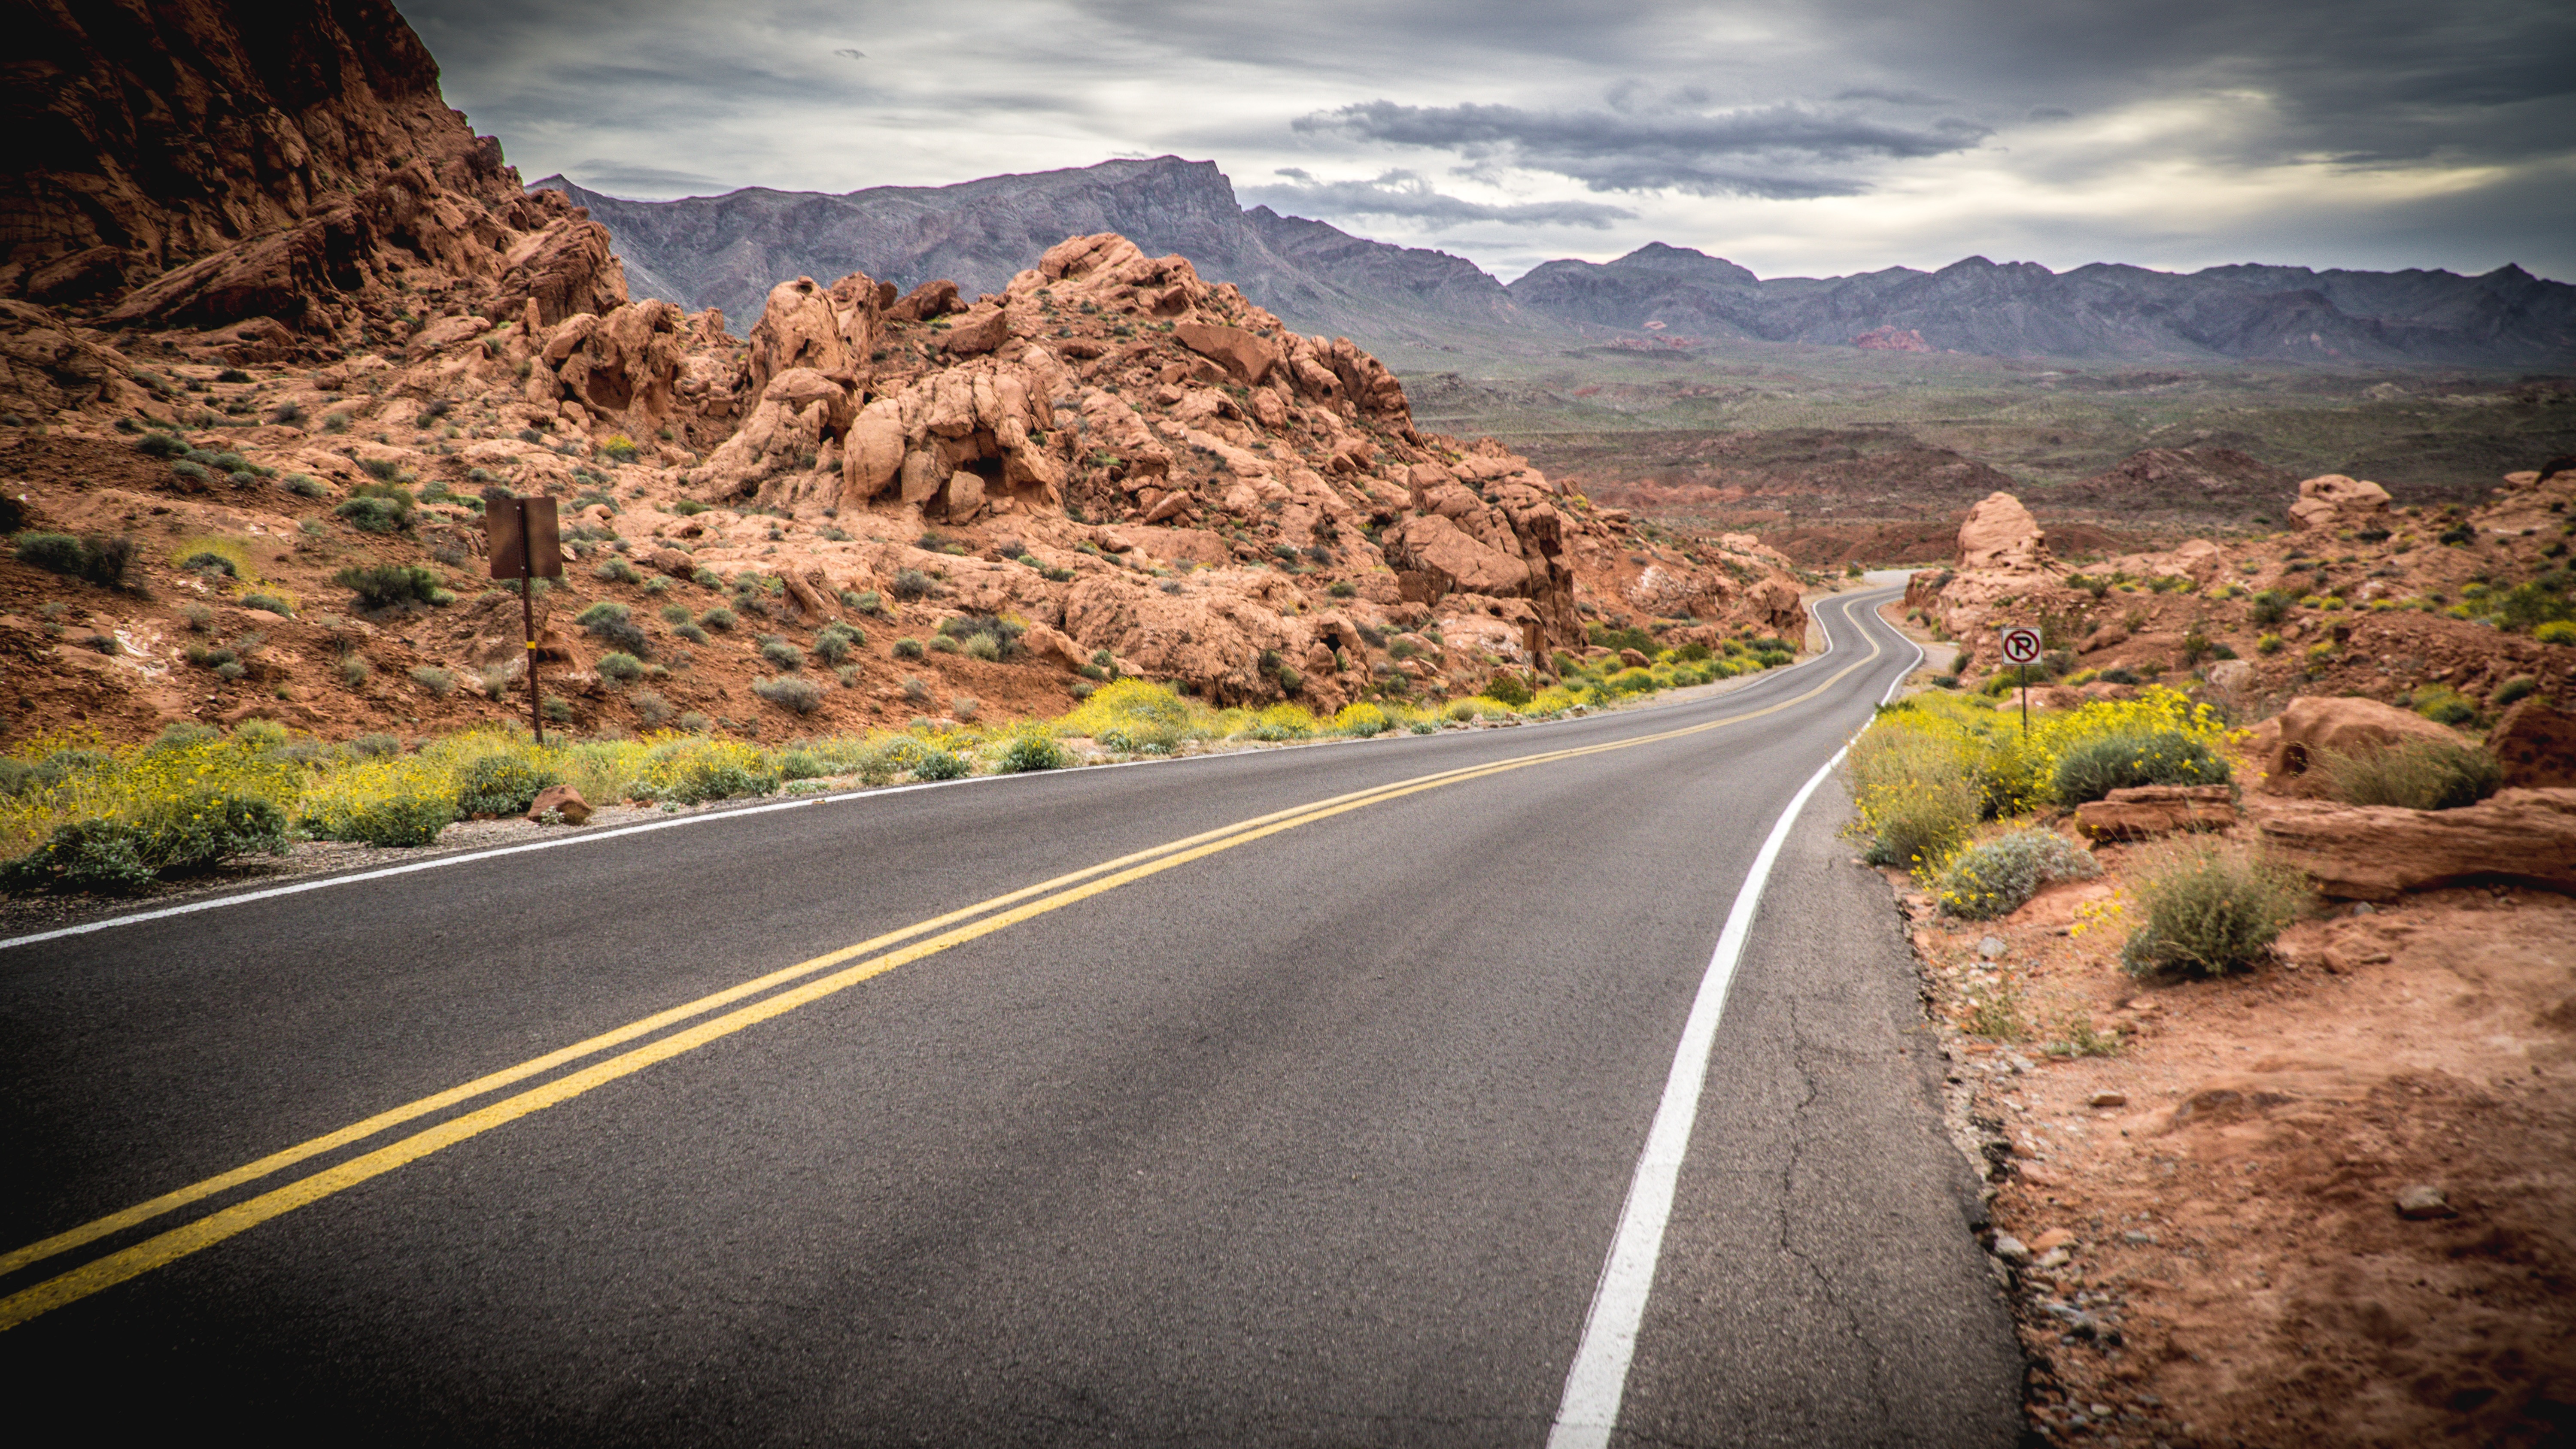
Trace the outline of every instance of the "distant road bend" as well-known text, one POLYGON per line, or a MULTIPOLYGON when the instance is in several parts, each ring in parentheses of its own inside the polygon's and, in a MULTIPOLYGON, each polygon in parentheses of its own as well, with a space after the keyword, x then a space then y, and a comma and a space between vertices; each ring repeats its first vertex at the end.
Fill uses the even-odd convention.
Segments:
POLYGON ((9 1191, 0 1205, 0 1366, 22 1405, 79 1392, 82 1421, 114 1434, 252 1421, 272 1433, 428 1443, 2010 1445, 2021 1361, 1968 1224, 1974 1181, 1942 1135, 1909 960, 1881 882, 1851 865, 1831 759, 1920 655, 1874 614, 1878 590, 1824 601, 1827 653, 1723 695, 1548 725, 1366 741, 781 802, 385 874, 0 943, 9 1191))

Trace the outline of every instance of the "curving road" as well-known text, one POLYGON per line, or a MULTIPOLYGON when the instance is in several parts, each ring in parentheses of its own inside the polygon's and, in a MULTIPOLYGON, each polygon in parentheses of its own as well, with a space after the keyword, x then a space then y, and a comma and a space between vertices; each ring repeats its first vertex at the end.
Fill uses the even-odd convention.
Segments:
POLYGON ((1849 806, 1825 765, 1917 656, 1872 610, 1885 591, 1825 601, 1828 653, 1724 695, 1548 725, 1347 743, 774 803, 514 854, 471 856, 0 947, 0 1161, 0 1371, 23 1406, 119 1435, 241 1425, 275 1435, 437 1443, 2010 1445, 2021 1363, 1970 1227, 1975 1183, 1941 1133, 1911 967, 1883 886, 1835 833, 1849 806))

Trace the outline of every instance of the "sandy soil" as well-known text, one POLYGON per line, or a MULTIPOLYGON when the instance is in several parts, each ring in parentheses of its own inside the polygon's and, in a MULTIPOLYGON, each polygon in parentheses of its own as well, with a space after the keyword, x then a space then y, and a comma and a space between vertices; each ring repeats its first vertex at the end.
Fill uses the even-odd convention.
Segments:
POLYGON ((1951 1037, 1953 1108, 1992 1186, 1993 1245, 2010 1278, 2031 1368, 2028 1422, 2043 1442, 2151 1445, 2553 1444, 2576 1436, 2576 899, 2508 888, 2431 891, 2361 915, 2348 905, 2287 932, 2270 968, 2214 981, 2138 981, 2118 967, 2124 873, 2149 846, 2101 848, 2105 879, 2054 888, 1999 923, 1944 922, 1898 874, 1936 1012, 1951 1037), (2096 1055, 2066 1049, 2089 1031, 2096 1055))

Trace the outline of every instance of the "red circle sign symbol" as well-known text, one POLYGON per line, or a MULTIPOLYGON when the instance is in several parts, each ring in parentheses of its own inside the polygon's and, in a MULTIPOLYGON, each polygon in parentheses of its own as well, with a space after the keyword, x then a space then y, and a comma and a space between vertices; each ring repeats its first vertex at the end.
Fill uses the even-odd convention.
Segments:
POLYGON ((2004 661, 2018 665, 2036 663, 2042 652, 2042 639, 2040 630, 2025 626, 2016 626, 2003 630, 2001 637, 2001 651, 2004 661))

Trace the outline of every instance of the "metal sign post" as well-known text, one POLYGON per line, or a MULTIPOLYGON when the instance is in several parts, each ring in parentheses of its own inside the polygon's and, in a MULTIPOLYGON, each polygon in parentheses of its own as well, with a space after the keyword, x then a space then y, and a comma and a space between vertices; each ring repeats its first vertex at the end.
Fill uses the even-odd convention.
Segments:
POLYGON ((2041 630, 2027 626, 2011 626, 2001 632, 2001 652, 2004 660, 2019 666, 2022 722, 2025 738, 2029 731, 2028 686, 2028 668, 2041 656, 2043 644, 2041 630))
POLYGON ((522 596, 524 654, 532 729, 536 743, 543 745, 542 711, 537 676, 538 649, 533 628, 533 579, 562 577, 563 567, 555 499, 545 496, 516 497, 504 495, 486 499, 487 551, 492 579, 516 581, 522 596))

